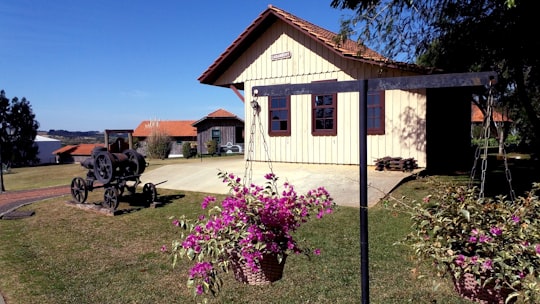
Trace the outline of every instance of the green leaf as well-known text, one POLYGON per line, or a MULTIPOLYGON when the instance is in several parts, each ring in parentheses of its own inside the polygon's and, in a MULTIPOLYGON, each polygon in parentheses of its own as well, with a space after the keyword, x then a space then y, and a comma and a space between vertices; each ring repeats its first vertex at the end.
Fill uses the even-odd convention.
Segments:
POLYGON ((469 211, 465 209, 461 209, 460 211, 463 216, 466 216, 464 217, 468 220, 466 221, 470 221, 470 213, 469 211))
POLYGON ((195 251, 191 248, 189 248, 186 254, 190 260, 193 260, 195 257, 195 251))

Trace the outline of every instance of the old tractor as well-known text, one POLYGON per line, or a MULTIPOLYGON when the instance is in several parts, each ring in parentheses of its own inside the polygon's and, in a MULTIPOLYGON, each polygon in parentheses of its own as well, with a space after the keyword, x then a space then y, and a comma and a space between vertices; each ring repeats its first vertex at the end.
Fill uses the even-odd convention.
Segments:
MULTIPOLYGON (((105 130, 105 141, 106 147, 97 147, 93 149, 91 157, 84 160, 81 165, 88 170, 86 178, 76 177, 71 181, 71 193, 74 200, 79 203, 85 203, 88 197, 88 192, 98 188, 105 188, 102 206, 112 211, 117 210, 119 203, 119 198, 125 190, 134 195, 140 182, 140 177, 147 165, 146 161, 142 155, 133 149, 131 134, 132 130, 105 130), (129 135, 129 147, 126 148, 123 138, 119 137, 115 143, 111 145, 108 144, 108 136, 112 133, 125 133, 126 131, 129 135)), ((143 187, 142 192, 145 202, 149 204, 156 201, 157 197, 156 185, 147 182, 143 187)))

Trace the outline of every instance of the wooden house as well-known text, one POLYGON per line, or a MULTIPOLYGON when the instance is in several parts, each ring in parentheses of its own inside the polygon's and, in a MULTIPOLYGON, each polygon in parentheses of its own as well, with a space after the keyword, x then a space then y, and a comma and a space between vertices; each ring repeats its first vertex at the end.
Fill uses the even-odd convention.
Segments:
POLYGON ((244 153, 244 121, 237 116, 223 109, 218 109, 192 124, 197 130, 198 153, 204 154, 208 153, 207 147, 205 143, 212 140, 216 141, 219 148, 218 153, 244 153))
POLYGON ((138 143, 138 151, 145 156, 146 139, 155 132, 168 136, 172 139, 171 151, 168 157, 179 157, 183 156, 182 146, 184 142, 190 142, 197 152, 204 154, 208 153, 206 143, 211 140, 215 140, 217 142, 219 149, 216 153, 243 153, 244 143, 244 121, 237 116, 223 109, 219 109, 198 120, 158 121, 142 121, 133 133, 133 137, 137 139, 138 143))
MULTIPOLYGON (((254 119, 261 120, 264 130, 264 136, 258 131, 246 135, 246 144, 253 142, 254 148, 253 160, 266 162, 265 141, 268 147, 271 160, 278 162, 353 165, 359 165, 359 93, 349 93, 260 97, 252 96, 252 88, 256 86, 307 83, 323 81, 340 81, 402 76, 422 75, 429 72, 415 65, 395 62, 366 47, 349 40, 337 43, 333 33, 270 4, 202 74, 198 79, 200 83, 232 89, 244 101, 246 126, 252 125, 254 119), (252 101, 256 101, 260 110, 257 115, 253 115, 252 101)), ((395 90, 368 92, 368 161, 372 166, 377 159, 388 156, 393 157, 414 158, 420 167, 456 166, 463 163, 463 158, 469 159, 470 135, 470 106, 467 89, 437 89, 395 90)))

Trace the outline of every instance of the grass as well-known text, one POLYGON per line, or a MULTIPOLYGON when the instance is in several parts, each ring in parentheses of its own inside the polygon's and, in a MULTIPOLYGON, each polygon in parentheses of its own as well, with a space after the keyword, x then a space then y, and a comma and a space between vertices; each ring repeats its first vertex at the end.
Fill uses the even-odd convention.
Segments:
MULTIPOLYGON (((200 205, 206 193, 159 189, 159 197, 167 203, 161 208, 145 208, 118 216, 111 217, 67 206, 65 202, 69 196, 41 201, 24 207, 35 211, 35 215, 25 219, 0 221, 0 289, 8 304, 33 303, 195 303, 185 285, 189 263, 183 261, 173 270, 168 255, 160 252, 160 248, 179 236, 167 217, 184 214, 196 217, 200 212, 200 205)), ((310 258, 303 256, 291 256, 287 258, 283 279, 268 286, 249 286, 238 283, 230 275, 226 278, 224 291, 210 303, 360 303, 362 296, 359 235, 360 225, 358 208, 340 206, 333 215, 307 223, 298 233, 299 238, 306 238, 313 246, 321 248, 323 255, 310 258)), ((448 278, 437 277, 428 265, 416 262, 409 248, 393 244, 405 236, 409 227, 408 216, 391 211, 381 203, 369 210, 369 277, 370 303, 469 303, 456 295, 448 278)), ((5 175, 5 183, 8 190, 68 184, 74 176, 83 176, 86 172, 79 164, 13 169, 13 173, 5 175)), ((396 197, 403 195, 418 199, 430 192, 423 180, 413 180, 403 184, 392 194, 396 197)), ((149 170, 169 163, 195 160, 150 161, 149 170)), ((443 178, 465 181, 468 177, 456 176, 443 178)))
MULTIPOLYGON (((5 186, 8 191, 12 191, 28 189, 48 187, 62 185, 70 185, 71 181, 74 177, 85 177, 88 170, 79 164, 61 164, 57 165, 51 165, 31 167, 11 168, 9 172, 3 175, 5 186)), ((168 164, 197 163, 201 161, 200 157, 188 159, 180 158, 173 158, 171 159, 153 159, 147 160, 147 165, 145 172, 150 171, 168 164)), ((220 161, 224 159, 242 159, 243 155, 224 155, 220 157, 204 157, 204 162, 220 161)))

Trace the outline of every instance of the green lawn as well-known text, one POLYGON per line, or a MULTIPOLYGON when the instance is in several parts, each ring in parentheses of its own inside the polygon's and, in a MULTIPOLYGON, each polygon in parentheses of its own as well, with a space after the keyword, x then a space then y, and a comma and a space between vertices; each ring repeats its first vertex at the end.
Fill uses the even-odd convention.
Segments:
MULTIPOLYGON (((0 221, 0 290, 9 304, 48 303, 195 303, 185 284, 190 263, 182 262, 173 270, 168 255, 160 252, 160 247, 171 243, 177 232, 168 220, 168 216, 185 214, 195 217, 200 213, 200 204, 206 194, 191 192, 159 189, 159 196, 166 204, 159 208, 147 208, 113 217, 71 207, 65 204, 68 196, 42 201, 23 207, 35 211, 35 215, 24 219, 0 221)), ((303 256, 291 256, 287 258, 283 279, 268 286, 249 286, 238 283, 230 276, 226 278, 224 291, 211 303, 360 303, 362 286, 360 271, 359 209, 351 207, 338 207, 335 213, 321 220, 312 220, 298 232, 299 238, 306 238, 313 246, 321 248, 322 254, 309 259, 303 256)), ((388 209, 382 203, 369 210, 369 279, 370 303, 470 303, 457 297, 448 278, 437 277, 428 265, 416 263, 408 247, 392 245, 405 236, 409 228, 408 217, 388 209)), ((15 169, 4 178, 8 190, 23 189, 33 185, 42 187, 69 183, 74 176, 84 176, 85 170, 79 165, 52 166, 15 169)), ((430 191, 422 180, 413 180, 402 185, 392 194, 397 197, 404 195, 420 199, 430 191)), ((148 170, 167 163, 172 159, 152 163, 148 170)))

